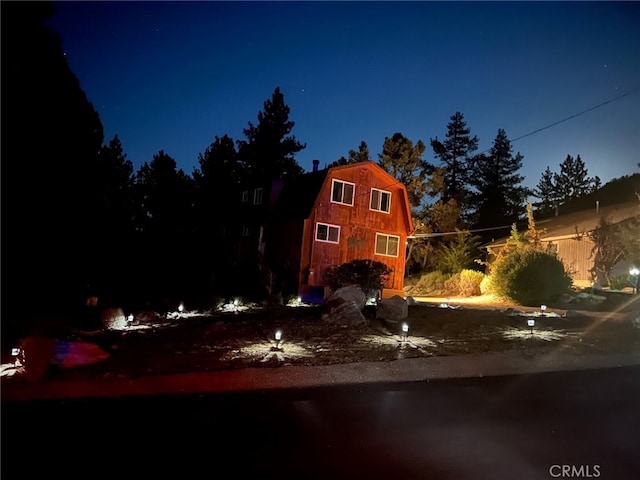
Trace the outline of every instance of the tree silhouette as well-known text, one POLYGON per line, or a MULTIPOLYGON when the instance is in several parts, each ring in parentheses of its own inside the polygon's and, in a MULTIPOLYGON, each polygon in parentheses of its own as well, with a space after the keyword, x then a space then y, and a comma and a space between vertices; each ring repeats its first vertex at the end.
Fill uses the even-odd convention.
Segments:
POLYGON ((361 141, 357 151, 353 150, 349 150, 347 159, 344 156, 333 162, 329 166, 329 168, 336 166, 346 165, 371 160, 371 157, 369 151, 368 146, 365 141, 361 141))
POLYGON ((426 190, 426 186, 425 181, 427 174, 431 172, 432 166, 422 159, 422 155, 426 147, 423 142, 419 140, 414 146, 412 141, 399 132, 390 137, 385 137, 381 154, 379 154, 379 159, 378 164, 386 171, 394 177, 406 187, 411 206, 418 207, 421 202, 426 190))
POLYGON ((1 57, 2 75, 2 186, 13 185, 11 201, 2 203, 3 234, 3 252, 10 253, 13 261, 3 264, 5 278, 11 278, 11 295, 3 295, 3 314, 24 316, 23 304, 30 305, 29 314, 37 314, 40 309, 49 313, 82 305, 83 288, 96 273, 95 255, 102 241, 99 219, 100 197, 95 185, 98 152, 102 145, 103 131, 99 116, 81 88, 62 51, 60 37, 45 23, 55 14, 52 2, 3 2, 1 19, 2 35, 1 57))
POLYGON ((439 141, 437 137, 430 141, 435 157, 439 158, 446 170, 444 184, 444 190, 441 198, 445 203, 452 198, 456 200, 461 208, 466 205, 466 187, 468 179, 467 171, 470 158, 472 153, 477 150, 478 142, 477 136, 470 136, 470 132, 462 113, 457 112, 450 117, 444 142, 439 141))
POLYGON ((489 153, 476 156, 472 162, 467 182, 475 189, 470 195, 471 203, 475 210, 475 224, 477 228, 485 228, 501 226, 508 226, 520 219, 524 213, 525 209, 524 205, 528 190, 521 185, 525 178, 517 172, 522 168, 523 157, 519 152, 514 156, 512 152, 511 143, 503 129, 499 129, 489 153))
POLYGON ((298 142, 294 136, 290 135, 295 123, 289 120, 290 108, 284 103, 284 96, 278 86, 274 91, 271 99, 264 102, 264 110, 258 113, 258 123, 254 126, 250 121, 248 128, 244 129, 244 134, 247 139, 238 141, 238 149, 240 158, 247 164, 249 175, 255 179, 277 179, 296 176, 304 172, 293 156, 307 146, 298 142))

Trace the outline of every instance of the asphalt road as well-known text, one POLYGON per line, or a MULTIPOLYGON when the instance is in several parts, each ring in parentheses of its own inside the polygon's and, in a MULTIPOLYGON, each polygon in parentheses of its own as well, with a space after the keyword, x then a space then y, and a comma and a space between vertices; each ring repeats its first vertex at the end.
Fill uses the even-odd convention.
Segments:
POLYGON ((70 478, 191 478, 402 479, 512 479, 593 478, 623 480, 640 479, 640 366, 521 375, 244 392, 11 402, 2 405, 2 480, 51 477, 70 478))

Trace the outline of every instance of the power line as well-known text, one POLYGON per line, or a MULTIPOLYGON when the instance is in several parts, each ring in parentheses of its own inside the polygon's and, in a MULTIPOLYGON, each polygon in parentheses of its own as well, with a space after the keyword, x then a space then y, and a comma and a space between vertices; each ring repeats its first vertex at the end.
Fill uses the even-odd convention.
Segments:
POLYGON ((461 233, 466 233, 464 232, 472 233, 495 230, 504 229, 508 229, 512 228, 512 224, 507 226, 503 226, 484 228, 480 229, 468 230, 464 230, 448 232, 427 233, 423 234, 417 234, 411 235, 407 238, 430 238, 456 234, 461 233))
POLYGON ((633 90, 603 102, 594 106, 550 124, 520 136, 510 141, 512 143, 522 139, 558 125, 572 119, 594 110, 599 108, 603 106, 614 102, 623 98, 631 95, 640 91, 640 87, 633 90))

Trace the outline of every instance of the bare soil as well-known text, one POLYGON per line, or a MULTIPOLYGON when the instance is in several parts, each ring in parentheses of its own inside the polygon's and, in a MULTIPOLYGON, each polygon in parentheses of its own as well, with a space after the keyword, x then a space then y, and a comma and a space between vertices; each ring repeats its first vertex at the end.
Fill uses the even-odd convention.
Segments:
POLYGON ((574 303, 563 308, 551 307, 544 311, 501 303, 467 303, 462 299, 433 299, 409 307, 409 316, 400 323, 376 318, 376 307, 365 307, 364 313, 369 324, 355 327, 335 324, 322 320, 322 306, 290 307, 268 307, 240 312, 191 312, 166 316, 148 324, 125 330, 104 332, 90 337, 75 334, 69 338, 93 342, 109 353, 109 357, 96 363, 69 368, 52 365, 46 374, 49 379, 114 377, 132 378, 149 375, 235 369, 254 367, 267 368, 288 365, 325 365, 356 362, 392 361, 404 358, 457 355, 520 349, 531 355, 558 350, 577 354, 634 352, 640 350, 639 301, 630 302, 627 295, 624 300, 609 304, 574 303), (404 335, 401 327, 406 321, 409 331, 404 335), (276 330, 282 332, 281 340, 276 340, 276 330), (535 320, 535 325, 530 327, 527 320, 535 320))

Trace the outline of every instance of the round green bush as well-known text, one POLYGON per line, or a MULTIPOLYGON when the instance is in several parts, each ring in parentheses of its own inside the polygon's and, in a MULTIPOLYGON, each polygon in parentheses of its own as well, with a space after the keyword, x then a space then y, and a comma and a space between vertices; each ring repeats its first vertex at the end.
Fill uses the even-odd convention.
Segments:
POLYGON ((492 270, 492 285, 494 292, 497 296, 505 298, 525 306, 537 306, 555 301, 560 296, 570 290, 572 282, 562 262, 553 254, 530 249, 519 249, 509 254, 495 264, 492 270))

